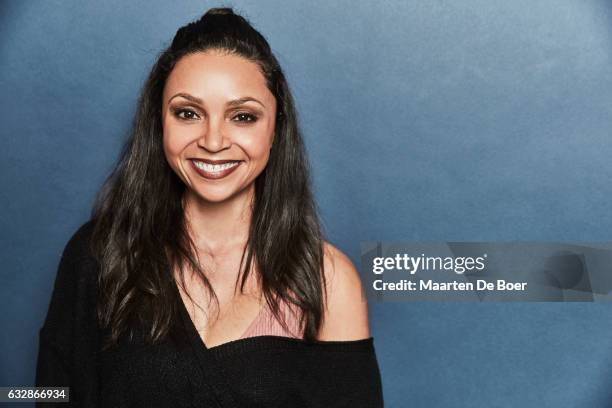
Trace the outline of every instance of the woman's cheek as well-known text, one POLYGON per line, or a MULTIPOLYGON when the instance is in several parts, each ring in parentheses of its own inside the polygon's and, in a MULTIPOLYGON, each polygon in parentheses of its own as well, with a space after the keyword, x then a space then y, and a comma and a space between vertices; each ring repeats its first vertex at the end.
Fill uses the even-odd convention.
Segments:
POLYGON ((248 150, 253 158, 263 156, 268 153, 271 145, 272 135, 268 128, 264 123, 260 127, 254 128, 246 134, 242 135, 242 144, 246 150, 248 150))
POLYGON ((189 143, 189 141, 192 137, 191 133, 194 133, 193 130, 176 128, 176 126, 166 126, 164 129, 164 144, 169 152, 173 154, 177 154, 181 152, 189 143))

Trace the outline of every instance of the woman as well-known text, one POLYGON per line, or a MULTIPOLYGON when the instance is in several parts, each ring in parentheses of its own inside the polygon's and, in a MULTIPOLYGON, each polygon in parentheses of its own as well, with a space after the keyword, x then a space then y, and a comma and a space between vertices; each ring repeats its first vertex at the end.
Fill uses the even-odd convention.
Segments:
POLYGON ((209 10, 201 19, 179 29, 170 46, 160 56, 144 85, 131 136, 114 171, 99 194, 90 219, 68 241, 61 260, 47 317, 41 331, 36 383, 40 386, 70 386, 70 399, 75 406, 136 406, 287 407, 382 406, 381 384, 359 276, 348 257, 323 239, 309 183, 308 169, 292 97, 282 71, 266 40, 244 19, 227 8, 209 10))

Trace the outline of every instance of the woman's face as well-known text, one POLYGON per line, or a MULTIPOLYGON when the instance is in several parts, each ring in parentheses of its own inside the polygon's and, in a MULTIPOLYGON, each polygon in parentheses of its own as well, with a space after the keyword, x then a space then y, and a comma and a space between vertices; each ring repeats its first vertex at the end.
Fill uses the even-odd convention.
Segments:
POLYGON ((208 202, 223 202, 247 190, 267 164, 275 130, 276 100, 266 85, 266 81, 257 64, 237 55, 212 50, 188 55, 179 60, 167 79, 163 94, 162 115, 164 152, 169 165, 195 195, 208 202))

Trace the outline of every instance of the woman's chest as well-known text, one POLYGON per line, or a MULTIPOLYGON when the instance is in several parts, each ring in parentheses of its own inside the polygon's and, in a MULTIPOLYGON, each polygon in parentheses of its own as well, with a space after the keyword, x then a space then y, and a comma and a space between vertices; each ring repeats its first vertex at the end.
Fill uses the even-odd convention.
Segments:
POLYGON ((257 285, 253 272, 248 276, 245 282, 244 291, 237 290, 236 277, 231 274, 226 265, 219 265, 215 272, 208 275, 210 289, 203 282, 203 278, 192 275, 186 278, 184 287, 175 270, 175 277, 179 291, 181 304, 178 306, 187 311, 191 323, 200 335, 202 342, 210 348, 242 337, 251 324, 264 312, 265 302, 257 285))

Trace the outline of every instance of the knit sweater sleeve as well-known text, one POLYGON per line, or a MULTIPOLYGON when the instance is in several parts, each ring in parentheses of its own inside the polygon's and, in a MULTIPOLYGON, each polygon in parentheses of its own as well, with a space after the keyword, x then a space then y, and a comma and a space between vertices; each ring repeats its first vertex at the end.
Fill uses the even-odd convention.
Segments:
MULTIPOLYGON (((95 296, 95 266, 88 247, 92 224, 89 220, 73 234, 65 246, 57 269, 51 298, 45 320, 39 331, 39 340, 35 384, 40 387, 69 387, 70 404, 56 403, 60 407, 77 406, 95 406, 95 395, 96 383, 94 361, 94 352, 96 345, 95 296)), ((36 404, 36 406, 47 407, 56 406, 51 403, 36 404)))

